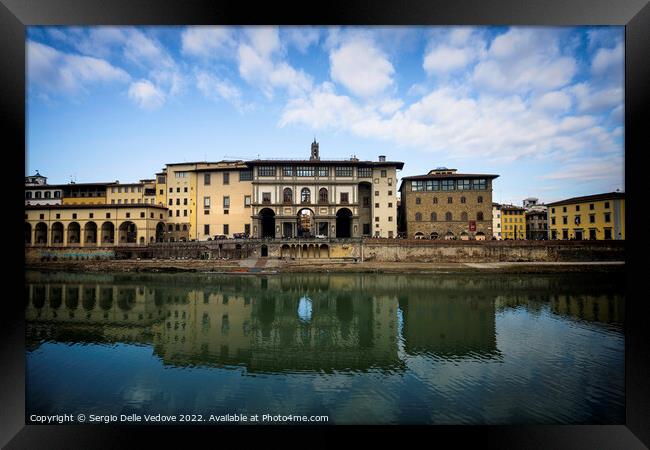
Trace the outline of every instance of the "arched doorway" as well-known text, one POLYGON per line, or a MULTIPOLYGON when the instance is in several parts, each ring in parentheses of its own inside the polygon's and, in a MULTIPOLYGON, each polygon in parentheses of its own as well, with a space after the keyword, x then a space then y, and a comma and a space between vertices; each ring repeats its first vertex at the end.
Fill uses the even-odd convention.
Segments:
POLYGON ((460 239, 463 240, 469 240, 470 238, 469 234, 466 232, 464 231, 460 233, 460 239))
POLYGON ((35 226, 35 237, 34 239, 36 244, 46 244, 47 242, 47 234, 48 232, 46 223, 40 222, 35 226))
POLYGON ((63 236, 64 228, 62 223, 58 222, 57 222, 52 225, 52 229, 51 234, 52 232, 51 241, 52 245, 61 244, 63 243, 63 236))
POLYGON ((103 222, 101 229, 101 244, 114 244, 114 236, 115 228, 113 222, 103 222))
POLYGON ((484 233, 482 232, 477 232, 475 237, 477 241, 478 240, 485 240, 486 237, 484 233))
POLYGON ((127 221, 121 224, 119 228, 119 244, 128 243, 137 243, 137 227, 133 222, 127 221))
POLYGON ((259 213, 261 224, 261 238, 275 238, 275 214, 273 210, 269 208, 263 208, 259 213))
POLYGON ((297 218, 297 236, 307 238, 312 237, 316 234, 315 231, 315 226, 314 213, 311 209, 307 208, 303 208, 298 211, 297 218))
POLYGON ((416 232, 414 236, 415 239, 424 239, 424 234, 421 232, 416 232))
POLYGON ((439 236, 437 232, 432 232, 430 235, 430 239, 433 240, 437 240, 439 236))
POLYGON ((341 208, 336 214, 336 238, 351 238, 352 212, 347 208, 341 208))
POLYGON ((320 255, 319 253, 320 258, 329 258, 329 246, 326 244, 321 244, 320 247, 320 255))
POLYGON ((25 240, 25 244, 28 245, 32 243, 32 229, 31 224, 27 223, 26 221, 24 226, 25 240))
POLYGON ((287 244, 283 244, 281 248, 281 256, 282 258, 286 258, 290 257, 290 246, 287 244))
POLYGON ((261 248, 261 257, 268 257, 268 247, 266 245, 262 245, 261 248))
POLYGON ((97 245, 97 226, 95 222, 87 222, 84 227, 85 240, 84 245, 97 245))
POLYGON ((68 240, 67 244, 79 244, 80 240, 80 226, 77 222, 73 222, 68 225, 68 235, 67 240, 68 240))
POLYGON ((444 240, 453 240, 455 236, 454 236, 453 232, 449 231, 445 234, 444 240))
POLYGON ((156 242, 164 242, 165 226, 163 222, 159 222, 156 227, 156 242))

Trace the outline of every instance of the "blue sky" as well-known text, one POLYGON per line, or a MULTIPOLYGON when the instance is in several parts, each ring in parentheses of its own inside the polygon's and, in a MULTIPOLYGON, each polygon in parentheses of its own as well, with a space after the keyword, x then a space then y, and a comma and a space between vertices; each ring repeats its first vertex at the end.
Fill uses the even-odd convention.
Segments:
POLYGON ((400 176, 420 175, 437 166, 456 167, 460 172, 500 174, 494 185, 494 201, 518 203, 532 195, 547 203, 569 197, 624 189, 624 27, 150 27, 28 27, 26 39, 27 63, 27 174, 39 170, 52 183, 110 181, 132 182, 152 176, 169 162, 257 158, 307 158, 313 137, 318 139, 322 158, 377 159, 378 155, 406 163, 400 176))

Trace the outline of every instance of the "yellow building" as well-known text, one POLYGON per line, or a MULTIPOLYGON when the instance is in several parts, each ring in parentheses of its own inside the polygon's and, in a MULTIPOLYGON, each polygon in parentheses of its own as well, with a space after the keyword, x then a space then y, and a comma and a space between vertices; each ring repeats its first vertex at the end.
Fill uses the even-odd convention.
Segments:
POLYGON ((117 182, 107 185, 106 194, 106 204, 116 205, 117 204, 134 204, 138 203, 147 204, 156 204, 155 185, 154 180, 150 180, 142 180, 138 183, 121 183, 117 182))
POLYGON ((106 204, 107 186, 112 183, 71 183, 66 185, 62 185, 62 199, 61 203, 64 205, 87 205, 106 204))
POLYGON ((138 203, 125 205, 77 204, 40 206, 42 205, 25 206, 25 220, 24 229, 26 245, 38 246, 85 247, 108 246, 131 244, 146 244, 162 240, 167 208, 155 205, 138 203))
POLYGON ((549 239, 576 240, 588 239, 593 240, 625 240, 625 194, 620 192, 613 192, 572 198, 548 204, 549 239))
POLYGON ((526 240, 526 221, 525 210, 523 207, 519 207, 512 205, 501 205, 501 239, 509 239, 526 240))
POLYGON ((251 225, 252 171, 243 161, 223 162, 199 164, 194 171, 197 179, 197 207, 196 222, 191 226, 190 239, 205 240, 219 234, 231 237, 236 233, 242 233, 251 234, 251 225))

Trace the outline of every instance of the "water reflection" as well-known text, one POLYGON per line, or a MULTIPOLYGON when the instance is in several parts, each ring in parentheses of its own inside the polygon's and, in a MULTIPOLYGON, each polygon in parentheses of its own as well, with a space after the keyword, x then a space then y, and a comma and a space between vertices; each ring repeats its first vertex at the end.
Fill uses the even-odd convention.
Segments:
POLYGON ((44 342, 137 343, 152 345, 155 353, 165 364, 175 366, 244 366, 249 372, 365 371, 373 368, 391 371, 404 371, 404 357, 423 354, 442 359, 463 359, 500 360, 495 321, 496 313, 521 308, 534 315, 546 310, 559 318, 607 326, 620 331, 623 323, 623 301, 618 281, 602 282, 595 288, 587 279, 583 284, 574 274, 569 285, 564 277, 552 276, 531 278, 523 282, 519 278, 448 276, 434 280, 414 276, 340 275, 297 274, 266 277, 202 275, 138 276, 128 275, 81 275, 28 272, 26 282, 28 301, 26 310, 28 348, 34 350, 44 342))
POLYGON ((327 414, 332 423, 434 423, 438 424, 577 423, 624 423, 624 302, 622 277, 597 275, 506 276, 310 274, 292 274, 273 276, 86 274, 26 272, 27 359, 27 412, 40 414, 77 413, 107 414, 192 412, 206 414, 232 413, 327 414))

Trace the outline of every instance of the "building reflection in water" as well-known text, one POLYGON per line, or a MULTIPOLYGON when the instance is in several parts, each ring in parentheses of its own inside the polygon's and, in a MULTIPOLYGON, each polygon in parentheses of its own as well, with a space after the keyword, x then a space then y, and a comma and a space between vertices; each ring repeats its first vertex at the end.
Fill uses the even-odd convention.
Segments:
POLYGON ((112 343, 120 342, 152 345, 155 353, 166 364, 177 366, 243 366, 250 372, 270 372, 403 370, 404 362, 399 349, 402 342, 405 355, 425 354, 446 359, 470 358, 499 359, 495 321, 496 314, 503 309, 524 307, 533 312, 538 308, 545 308, 562 318, 608 324, 623 324, 623 301, 615 289, 595 294, 579 289, 577 293, 563 287, 562 280, 540 278, 518 288, 500 278, 452 277, 437 280, 399 275, 350 275, 291 274, 270 277, 244 276, 195 276, 187 275, 125 276, 59 275, 28 272, 26 285, 27 305, 26 309, 28 349, 33 350, 45 341, 112 343), (401 330, 397 321, 401 315, 401 330))

